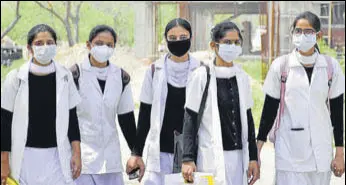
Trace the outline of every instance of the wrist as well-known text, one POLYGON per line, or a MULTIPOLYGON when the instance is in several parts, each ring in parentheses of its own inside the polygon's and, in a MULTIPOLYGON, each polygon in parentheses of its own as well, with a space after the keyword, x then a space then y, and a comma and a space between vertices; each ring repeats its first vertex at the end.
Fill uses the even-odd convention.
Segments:
POLYGON ((336 150, 335 157, 344 157, 344 147, 336 147, 336 150))
POLYGON ((74 141, 70 144, 72 144, 72 147, 73 155, 81 155, 80 141, 74 141))
POLYGON ((8 162, 9 160, 9 152, 5 151, 7 152, 1 152, 1 162, 8 162))

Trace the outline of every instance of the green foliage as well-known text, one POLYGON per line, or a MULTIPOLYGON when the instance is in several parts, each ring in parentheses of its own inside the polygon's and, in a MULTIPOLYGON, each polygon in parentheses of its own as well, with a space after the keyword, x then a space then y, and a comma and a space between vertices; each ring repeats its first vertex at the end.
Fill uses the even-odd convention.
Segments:
POLYGON ((329 47, 327 43, 326 43, 321 39, 320 38, 317 42, 318 44, 318 48, 319 46, 320 52, 321 54, 325 54, 332 57, 336 58, 337 53, 335 52, 337 51, 329 47))
MULTIPOLYGON (((25 45, 28 31, 34 26, 38 24, 44 23, 49 25, 56 31, 58 36, 58 40, 67 41, 67 36, 65 28, 62 22, 48 11, 43 9, 33 1, 21 1, 20 4, 20 10, 19 10, 21 17, 18 22, 15 26, 8 34, 9 37, 17 43, 21 45, 25 45)), ((90 30, 95 26, 99 24, 107 24, 113 26, 113 17, 100 11, 95 8, 88 3, 84 2, 81 7, 80 12, 80 17, 79 30, 80 42, 85 42, 88 38, 90 30)), ((1 6, 1 30, 3 31, 13 20, 15 16, 15 2, 4 2, 1 6)), ((63 19, 66 11, 62 2, 52 2, 53 8, 63 19)), ((75 8, 76 2, 72 2, 72 14, 75 15, 75 8)), ((47 2, 41 2, 46 6, 47 6, 47 2)), ((72 30, 74 29, 72 24, 72 30)))
POLYGON ((158 20, 159 24, 157 30, 158 28, 158 41, 161 42, 164 38, 164 36, 165 28, 168 22, 175 18, 177 18, 177 5, 175 4, 160 4, 158 10, 158 20))

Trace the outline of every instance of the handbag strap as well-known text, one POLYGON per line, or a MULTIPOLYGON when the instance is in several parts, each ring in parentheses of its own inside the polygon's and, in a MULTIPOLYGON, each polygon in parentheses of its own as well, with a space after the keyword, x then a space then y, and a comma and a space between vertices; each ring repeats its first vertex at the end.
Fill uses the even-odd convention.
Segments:
POLYGON ((202 98, 200 106, 198 113, 197 120, 197 133, 200 126, 202 119, 203 114, 205 109, 206 101, 208 93, 209 86, 210 82, 210 67, 207 65, 202 65, 205 66, 207 74, 207 80, 205 88, 203 92, 202 98))

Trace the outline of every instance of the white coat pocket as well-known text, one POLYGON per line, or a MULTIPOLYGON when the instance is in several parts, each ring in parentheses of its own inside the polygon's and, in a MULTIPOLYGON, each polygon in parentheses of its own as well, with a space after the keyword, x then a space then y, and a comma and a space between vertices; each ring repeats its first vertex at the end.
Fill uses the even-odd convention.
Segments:
POLYGON ((310 154, 312 150, 310 144, 310 140, 309 133, 307 129, 308 128, 290 128, 292 129, 288 130, 289 134, 289 142, 288 142, 290 146, 290 155, 293 161, 299 162, 300 161, 304 162, 305 161, 310 157, 310 154))

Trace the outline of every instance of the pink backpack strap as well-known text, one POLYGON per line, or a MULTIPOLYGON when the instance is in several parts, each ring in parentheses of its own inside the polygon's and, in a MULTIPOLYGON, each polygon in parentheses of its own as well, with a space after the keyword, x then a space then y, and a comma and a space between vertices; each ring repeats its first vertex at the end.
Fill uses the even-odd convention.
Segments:
MULTIPOLYGON (((276 123, 275 128, 277 130, 279 127, 281 122, 281 118, 283 114, 284 110, 285 97, 286 87, 287 77, 288 79, 289 68, 288 63, 289 65, 289 54, 283 56, 283 60, 285 60, 281 62, 281 68, 280 66, 281 76, 280 95, 280 99, 279 112, 278 114, 276 123)), ((276 136, 276 131, 275 133, 276 136)))
POLYGON ((333 73, 334 71, 331 57, 324 55, 322 56, 324 56, 327 63, 327 67, 328 79, 328 93, 327 104, 329 112, 330 114, 330 103, 331 89, 333 77, 333 73))

